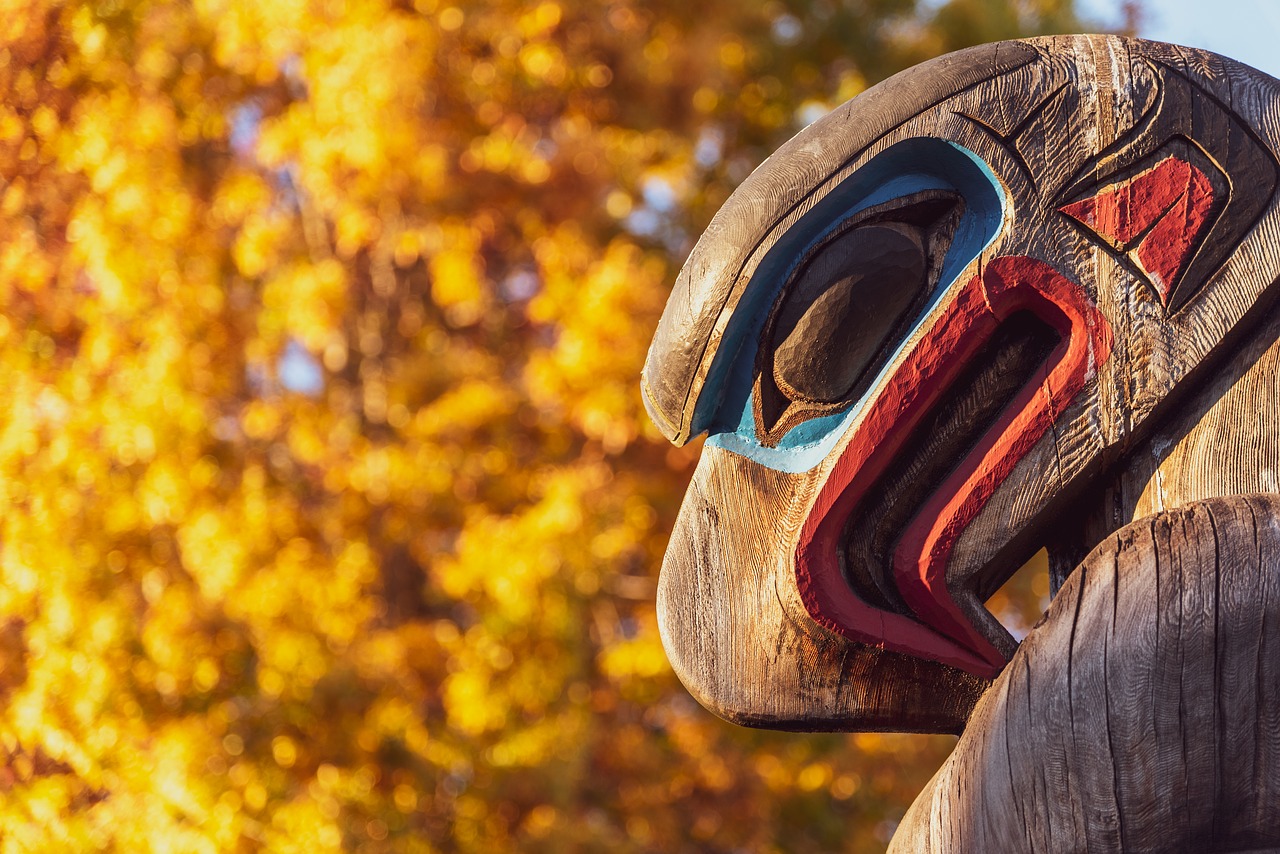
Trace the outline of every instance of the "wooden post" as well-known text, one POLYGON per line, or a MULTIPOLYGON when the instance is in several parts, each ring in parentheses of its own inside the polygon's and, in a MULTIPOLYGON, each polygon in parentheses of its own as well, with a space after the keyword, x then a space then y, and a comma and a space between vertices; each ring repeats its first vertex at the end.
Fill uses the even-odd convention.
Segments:
POLYGON ((679 676, 704 706, 738 723, 779 728, 964 732, 957 751, 903 821, 899 850, 1200 849, 1280 844, 1280 731, 1269 719, 1280 700, 1274 588, 1279 589, 1280 490, 1280 202, 1280 81, 1207 52, 1117 37, 1081 36, 998 43, 945 56, 883 82, 800 133, 751 176, 714 219, 681 273, 651 348, 642 386, 653 419, 674 442, 709 436, 667 552, 657 596, 664 644, 679 676), (1020 646, 982 604, 1038 548, 1048 547, 1057 595, 1045 622, 1020 646))

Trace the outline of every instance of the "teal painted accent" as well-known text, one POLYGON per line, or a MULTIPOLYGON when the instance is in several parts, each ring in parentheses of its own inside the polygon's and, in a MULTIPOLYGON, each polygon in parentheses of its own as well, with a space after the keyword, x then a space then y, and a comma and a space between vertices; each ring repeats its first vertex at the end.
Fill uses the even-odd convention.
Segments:
MULTIPOLYGON (((774 449, 762 446, 756 439, 751 394, 754 364, 761 330, 778 293, 805 254, 851 216, 870 207, 925 190, 942 189, 959 192, 966 204, 934 291, 916 324, 955 286, 958 275, 997 237, 1005 220, 1007 199, 999 182, 986 163, 969 150, 949 141, 927 137, 902 141, 884 151, 839 184, 794 223, 766 255, 746 287, 715 358, 694 413, 693 433, 709 432, 707 443, 737 453, 776 470, 797 474, 815 467, 830 451, 850 423, 857 417, 870 393, 843 411, 805 421, 788 432, 774 449)), ((884 368, 868 388, 877 389, 886 377, 884 368)), ((890 366, 900 353, 907 334, 886 363, 890 366)))

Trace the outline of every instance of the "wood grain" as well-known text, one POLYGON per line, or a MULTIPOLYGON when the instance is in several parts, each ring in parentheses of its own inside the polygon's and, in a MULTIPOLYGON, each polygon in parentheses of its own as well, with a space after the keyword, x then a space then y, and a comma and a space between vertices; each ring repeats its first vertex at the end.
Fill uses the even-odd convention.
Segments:
POLYGON ((1280 82, 1207 52, 1114 37, 1072 36, 1003 43, 924 65, 854 100, 803 132, 758 169, 717 215, 680 275, 643 375, 646 405, 676 443, 707 429, 712 434, 672 537, 660 582, 659 611, 665 646, 681 679, 704 704, 733 721, 782 728, 957 730, 983 687, 1015 652, 1016 644, 983 603, 1035 550, 1048 546, 1055 587, 1099 540, 1146 512, 1216 495, 1277 489, 1271 421, 1249 415, 1250 400, 1276 412, 1275 321, 1280 239, 1280 82), (956 199, 944 228, 877 217, 931 195, 956 199), (908 237, 915 254, 889 251, 888 233, 908 237), (1201 463, 1223 467, 1220 479, 1200 473, 1201 463))
POLYGON ((1234 851, 1280 846, 1280 670, 1273 663, 1280 660, 1280 496, 1258 495, 1211 499, 1129 524, 1099 544, 1062 588, 1042 625, 1032 633, 978 705, 954 753, 908 811, 889 849, 904 852, 1033 851, 1234 851))
POLYGON ((1036 49, 1013 41, 968 48, 921 64, 880 83, 813 124, 807 133, 792 139, 769 158, 769 168, 755 171, 735 194, 740 203, 726 206, 714 217, 676 281, 667 311, 662 316, 642 376, 643 398, 656 423, 674 441, 683 443, 706 426, 694 423, 695 406, 717 354, 725 323, 742 295, 744 268, 759 247, 768 245, 836 179, 843 177, 874 143, 936 105, 978 83, 1037 59, 1036 49))
POLYGON ((964 585, 1010 572, 1051 537, 1060 538, 1056 523, 1082 494, 1095 491, 1100 478, 1118 466, 1198 386, 1198 379, 1212 374, 1255 323, 1278 272, 1276 258, 1254 255, 1258 240, 1276 239, 1274 182, 1269 173, 1254 181, 1249 176, 1273 171, 1274 156, 1250 147, 1237 165, 1226 159, 1229 138, 1266 139, 1274 151, 1275 89, 1270 90, 1268 105, 1255 100, 1268 79, 1209 54, 1189 63, 1184 51, 1148 42, 1094 41, 1095 54, 1109 57, 1113 68, 1132 71, 1128 81, 1119 72, 1120 92, 1098 89, 1099 103, 1111 98, 1114 124, 1099 120, 1095 136, 1101 153, 1062 161, 1063 166, 1040 174, 1055 203, 1095 195, 1125 177, 1139 174, 1173 150, 1212 171, 1181 135, 1202 126, 1221 134, 1206 143, 1247 178, 1231 180, 1237 190, 1212 227, 1219 233, 1235 233, 1236 249, 1213 274, 1205 274, 1206 261, 1181 281, 1196 294, 1173 297, 1166 309, 1157 290, 1121 254, 1085 234, 1072 217, 1049 218, 1041 225, 1027 224, 1023 238, 1075 280, 1096 284, 1099 308, 1112 324, 1116 339, 1114 363, 1100 367, 1097 384, 1084 391, 1079 418, 1059 417, 1051 441, 1029 453, 955 545, 951 575, 958 601, 965 601, 964 585), (1208 105, 1194 111, 1197 102, 1234 111, 1210 116, 1208 105), (1103 136, 1112 125, 1118 132, 1112 140, 1103 136), (1259 166, 1257 154, 1272 161, 1259 166))
POLYGON ((659 628, 674 670, 700 703, 724 718, 745 725, 804 730, 852 729, 958 733, 987 682, 943 664, 848 641, 813 623, 799 599, 784 544, 795 540, 797 519, 787 508, 813 490, 814 477, 789 475, 757 466, 720 449, 706 447, 686 495, 658 585, 659 628))

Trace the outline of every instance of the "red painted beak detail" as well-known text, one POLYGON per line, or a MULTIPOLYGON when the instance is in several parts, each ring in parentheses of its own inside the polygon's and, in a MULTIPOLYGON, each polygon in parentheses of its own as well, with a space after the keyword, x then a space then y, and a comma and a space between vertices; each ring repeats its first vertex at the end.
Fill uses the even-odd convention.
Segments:
POLYGON ((855 641, 942 662, 986 678, 996 675, 1006 659, 974 627, 955 604, 946 584, 946 570, 956 541, 1016 465, 1039 440, 1111 353, 1112 329, 1081 288, 1038 259, 1011 256, 995 259, 960 289, 947 316, 916 345, 873 402, 823 486, 801 532, 795 563, 799 592, 814 621, 855 641), (915 617, 884 610, 860 600, 841 571, 841 535, 849 519, 913 432, 1006 319, 1018 312, 1030 312, 1061 335, 1061 341, 1037 374, 1008 405, 967 456, 915 514, 892 552, 893 582, 915 617))

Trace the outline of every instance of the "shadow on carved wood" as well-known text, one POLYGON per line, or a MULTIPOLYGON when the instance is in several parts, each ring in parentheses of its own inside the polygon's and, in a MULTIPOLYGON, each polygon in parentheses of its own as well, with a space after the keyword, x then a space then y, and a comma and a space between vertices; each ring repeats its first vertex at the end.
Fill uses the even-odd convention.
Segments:
MULTIPOLYGON (((641 385, 653 420, 676 443, 709 436, 671 539, 659 586, 659 620, 669 657, 685 685, 709 709, 740 724, 784 728, 969 732, 927 796, 936 800, 995 762, 991 720, 1037 672, 1101 657, 1099 690, 1126 691, 1130 672, 1165 693, 1166 674, 1107 661, 1108 643, 1128 660, 1188 653, 1151 648, 1141 620, 1080 638, 1061 625, 1102 625, 1088 568, 1109 560, 1094 552, 1054 606, 1022 648, 983 604, 1036 549, 1048 547, 1055 589, 1100 542, 1112 542, 1142 585, 1163 577, 1152 566, 1185 566, 1176 583, 1195 586, 1220 575, 1238 591, 1240 574, 1204 564, 1205 544, 1234 555, 1246 546, 1212 538, 1214 518, 1252 513, 1259 544, 1277 536, 1276 503, 1264 496, 1209 504, 1108 536, 1142 516, 1217 497, 1279 492, 1280 286, 1280 81, 1204 51, 1115 37, 1079 36, 998 43, 942 57, 885 81, 804 130, 750 177, 716 216, 681 272, 650 351, 641 385), (1191 518, 1193 533, 1158 543, 1142 532, 1191 518)), ((944 845, 950 819, 919 805, 907 849, 997 850, 1011 845, 1056 850, 1052 835, 1067 827, 1082 846, 1099 814, 1066 802, 1044 805, 1043 822, 1020 836, 944 845)), ((1118 731, 1132 738, 1178 711, 1124 708, 1081 694, 1092 705, 1069 716, 1078 739, 1118 731), (1131 717, 1120 723, 1096 717, 1112 707, 1131 717)), ((1279 817, 1268 823, 1195 825, 1184 839, 1277 844, 1279 817)), ((1035 703, 1048 710, 1076 695, 1067 680, 1037 679, 1035 703)), ((1280 664, 1267 664, 1252 704, 1275 706, 1280 664)), ((1058 746, 1064 731, 1031 722, 1009 736, 1058 746)), ((1162 626, 1164 603, 1186 603, 1187 590, 1152 590, 1149 619, 1162 626)), ((1270 545, 1256 550, 1254 576, 1276 584, 1280 570, 1270 545)), ((1264 620, 1270 600, 1230 602, 1248 620, 1264 620)), ((1223 738, 1233 725, 1224 719, 1187 738, 1223 738)), ((1196 626, 1162 644, 1206 643, 1196 626)), ((1152 847, 1150 821, 1123 846, 1152 847)), ((1258 771, 1274 789, 1280 762, 1258 771)), ((1109 809, 1136 795, 1115 790, 1109 809)), ((1248 690, 1215 682, 1205 691, 1248 690)))

